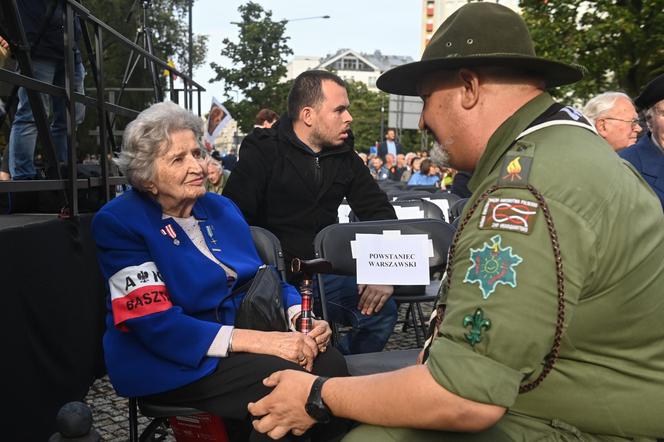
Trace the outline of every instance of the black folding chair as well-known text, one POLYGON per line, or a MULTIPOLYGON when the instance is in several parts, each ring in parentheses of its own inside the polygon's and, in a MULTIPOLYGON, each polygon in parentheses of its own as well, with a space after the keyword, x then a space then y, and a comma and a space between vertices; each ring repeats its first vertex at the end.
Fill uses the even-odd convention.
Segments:
POLYGON ((418 199, 418 198, 427 200, 439 206, 445 215, 445 221, 452 223, 454 218, 451 213, 452 208, 460 198, 459 196, 448 192, 440 192, 424 194, 421 190, 416 192, 408 192, 397 196, 397 201, 408 199, 418 199))
POLYGON ((441 189, 434 185, 408 185, 407 184, 406 189, 410 191, 426 191, 432 193, 439 192, 440 190, 441 189))
POLYGON ((469 199, 470 198, 461 198, 463 199, 458 199, 450 208, 450 222, 454 222, 455 221, 460 217, 463 210, 469 199))
MULTIPOLYGON (((330 261, 332 265, 332 274, 345 275, 356 275, 356 262, 352 256, 350 243, 355 239, 358 233, 382 234, 385 230, 398 230, 403 234, 426 234, 433 242, 434 256, 429 259, 429 265, 430 275, 442 274, 446 265, 447 253, 454 231, 450 225, 440 219, 429 219, 398 220, 374 221, 330 225, 319 232, 315 237, 314 246, 317 257, 330 261)), ((426 332, 427 324, 420 303, 435 301, 437 294, 437 289, 441 281, 437 280, 428 286, 397 286, 392 297, 398 304, 408 303, 410 312, 411 322, 414 328, 418 347, 422 345, 426 332)), ((322 275, 318 275, 320 302, 325 304, 326 300, 325 291, 322 275)))
MULTIPOLYGON (((129 437, 130 442, 138 442, 158 440, 163 440, 166 435, 164 429, 168 424, 168 418, 176 416, 191 416, 205 412, 193 408, 158 404, 153 403, 141 398, 129 398, 129 437), (138 431, 138 409, 144 416, 152 419, 139 436, 138 431)), ((266 229, 250 225, 251 234, 259 256, 264 263, 275 267, 285 281, 285 265, 282 248, 276 236, 266 229)))
MULTIPOLYGON (((394 207, 399 219, 422 219, 424 218, 446 220, 443 212, 435 203, 422 199, 410 199, 404 200, 399 199, 389 202, 394 207), (406 210, 401 210, 401 208, 416 208, 418 213, 416 216, 407 216, 406 210)), ((361 221, 352 210, 349 214, 349 222, 357 222, 361 221)))

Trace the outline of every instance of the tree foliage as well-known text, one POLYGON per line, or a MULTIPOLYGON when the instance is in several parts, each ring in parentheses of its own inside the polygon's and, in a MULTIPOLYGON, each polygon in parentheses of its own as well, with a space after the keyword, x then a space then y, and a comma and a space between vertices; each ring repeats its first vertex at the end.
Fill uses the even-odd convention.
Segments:
POLYGON ((237 8, 241 16, 241 21, 235 24, 239 27, 239 41, 235 43, 226 37, 223 41, 224 46, 220 55, 229 59, 233 67, 227 68, 213 62, 211 66, 217 74, 210 82, 223 81, 225 94, 229 100, 233 91, 239 91, 245 98, 236 102, 226 102, 227 107, 244 132, 248 132, 253 127, 255 114, 262 108, 266 107, 282 114, 286 109, 286 97, 291 84, 282 80, 287 71, 286 58, 293 53, 287 43, 289 38, 284 35, 286 21, 273 21, 271 11, 263 9, 258 3, 249 2, 237 8))
MULTIPOLYGON (((154 55, 163 60, 173 59, 178 70, 186 73, 188 62, 188 28, 187 7, 190 0, 153 0, 147 3, 147 24, 151 31, 154 55)), ((85 6, 97 17, 132 41, 141 25, 143 15, 142 2, 130 0, 85 0, 85 6), (130 10, 131 15, 127 21, 130 10)), ((104 64, 105 80, 108 87, 120 87, 129 54, 128 49, 116 39, 106 34, 104 41, 104 64)), ((202 35, 194 35, 194 51, 192 59, 194 68, 203 64, 206 57, 208 36, 202 35)), ((130 87, 151 87, 149 71, 143 69, 140 62, 129 83, 130 87)), ((87 84, 91 84, 92 78, 88 75, 87 84)), ((144 44, 140 38, 139 46, 144 44)))
MULTIPOLYGON (((147 3, 147 11, 148 25, 151 30, 154 55, 164 61, 172 58, 177 69, 186 73, 188 62, 188 19, 187 12, 189 0, 153 0, 147 3)), ((142 1, 126 0, 85 0, 84 5, 95 16, 129 39, 133 41, 141 24, 143 16, 142 1)), ((121 86, 130 51, 115 38, 104 32, 104 48, 103 52, 105 85, 106 89, 117 88, 121 86)), ((119 105, 133 109, 142 110, 154 102, 154 94, 150 92, 125 92, 119 105)), ((151 88, 152 84, 149 70, 143 68, 143 64, 139 62, 126 87, 135 88, 151 88)), ((207 36, 194 34, 194 50, 192 60, 194 68, 203 64, 207 50, 207 36)), ((85 125, 79 126, 79 134, 84 135, 97 126, 96 114, 88 111, 85 125)), ((86 89, 96 87, 90 69, 85 79, 86 89)), ((162 71, 159 67, 159 77, 162 88, 166 87, 166 78, 161 75, 162 71)), ((81 43, 85 65, 89 66, 83 43, 81 43)), ((88 25, 90 36, 94 40, 93 27, 88 25)), ((139 40, 139 46, 143 45, 143 41, 139 40)), ((84 147, 90 143, 81 143, 84 147)))
POLYGON ((596 94, 611 90, 621 90, 633 97, 637 95, 646 83, 664 72, 664 0, 522 0, 520 4, 524 18, 528 24, 538 55, 566 62, 573 62, 583 66, 588 70, 583 81, 561 89, 556 93, 574 96, 578 99, 585 100, 596 94))
MULTIPOLYGON (((353 118, 351 125, 355 140, 355 147, 357 151, 368 152, 369 148, 382 139, 380 131, 381 111, 381 96, 383 96, 386 104, 389 96, 382 92, 378 92, 370 91, 365 83, 354 81, 347 81, 347 90, 351 106, 349 110, 353 118)), ((387 122, 387 112, 384 117, 387 122)))

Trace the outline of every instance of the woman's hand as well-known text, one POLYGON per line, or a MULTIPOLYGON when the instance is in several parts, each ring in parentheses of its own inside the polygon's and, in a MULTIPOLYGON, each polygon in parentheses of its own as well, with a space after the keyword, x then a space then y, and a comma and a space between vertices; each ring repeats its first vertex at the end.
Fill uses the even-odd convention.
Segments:
POLYGON ((233 337, 233 352, 245 352, 259 354, 268 354, 282 358, 293 362, 303 367, 308 371, 312 370, 314 360, 318 353, 318 347, 315 340, 311 337, 302 333, 296 332, 266 332, 242 329, 235 329, 233 337))
POLYGON ((312 331, 307 335, 312 338, 313 338, 316 343, 317 347, 320 352, 325 352, 329 344, 332 333, 331 329, 329 325, 326 321, 322 320, 313 320, 313 327, 312 331))

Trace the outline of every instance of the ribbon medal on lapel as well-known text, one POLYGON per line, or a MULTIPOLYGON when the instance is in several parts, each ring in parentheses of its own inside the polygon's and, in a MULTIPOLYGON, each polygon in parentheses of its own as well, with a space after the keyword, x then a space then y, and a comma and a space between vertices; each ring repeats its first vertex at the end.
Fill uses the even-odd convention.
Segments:
POLYGON ((491 244, 485 242, 482 248, 474 249, 470 247, 470 257, 471 265, 467 271, 463 283, 477 283, 482 291, 482 295, 484 299, 488 299, 490 295, 494 292, 498 284, 508 285, 514 288, 517 286, 515 267, 519 265, 523 260, 520 256, 512 253, 512 247, 501 247, 501 243, 502 239, 500 235, 496 235, 491 238, 491 244))
POLYGON ((181 243, 180 242, 177 238, 177 234, 171 224, 167 224, 164 228, 160 229, 160 231, 162 235, 169 236, 172 240, 173 238, 173 244, 177 246, 181 243))

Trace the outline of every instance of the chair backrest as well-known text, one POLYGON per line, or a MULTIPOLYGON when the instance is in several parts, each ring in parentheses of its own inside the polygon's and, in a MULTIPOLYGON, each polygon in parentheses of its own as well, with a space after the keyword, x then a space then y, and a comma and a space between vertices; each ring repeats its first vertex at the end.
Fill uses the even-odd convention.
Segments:
POLYGON ((434 194, 426 191, 416 190, 412 191, 406 190, 402 190, 397 192, 393 193, 393 198, 398 200, 401 199, 429 198, 434 194))
POLYGON ((317 234, 314 240, 314 246, 317 257, 329 260, 332 264, 334 274, 347 275, 354 275, 356 271, 356 264, 351 251, 351 241, 355 241, 357 233, 372 234, 381 234, 387 230, 398 230, 403 234, 426 234, 433 242, 434 256, 429 259, 429 265, 431 273, 443 270, 446 264, 448 249, 451 243, 454 231, 450 225, 440 219, 414 219, 412 220, 393 220, 360 222, 344 224, 334 224, 326 227, 317 234))
POLYGON ((250 226, 250 230, 259 256, 264 263, 275 267, 280 274, 283 280, 285 280, 285 270, 286 272, 284 257, 279 239, 271 232, 263 228, 255 226, 250 226))
POLYGON ((451 213, 451 207, 461 198, 458 196, 448 192, 440 192, 423 194, 422 190, 416 192, 410 192, 397 196, 397 201, 403 199, 409 199, 420 198, 431 201, 439 207, 443 212, 445 216, 444 220, 451 223, 454 219, 451 213))
POLYGON ((433 185, 407 185, 406 190, 413 191, 426 191, 432 193, 439 192, 440 190, 437 186, 433 185))
POLYGON ((460 216, 463 210, 469 199, 470 198, 461 198, 463 199, 459 199, 450 206, 450 217, 452 222, 458 219, 460 216))
POLYGON ((432 219, 437 219, 445 221, 447 219, 441 208, 433 202, 422 199, 398 199, 390 203, 394 206, 398 219, 415 219, 419 218, 432 219), (421 215, 412 217, 407 213, 414 210, 419 211, 421 215))

